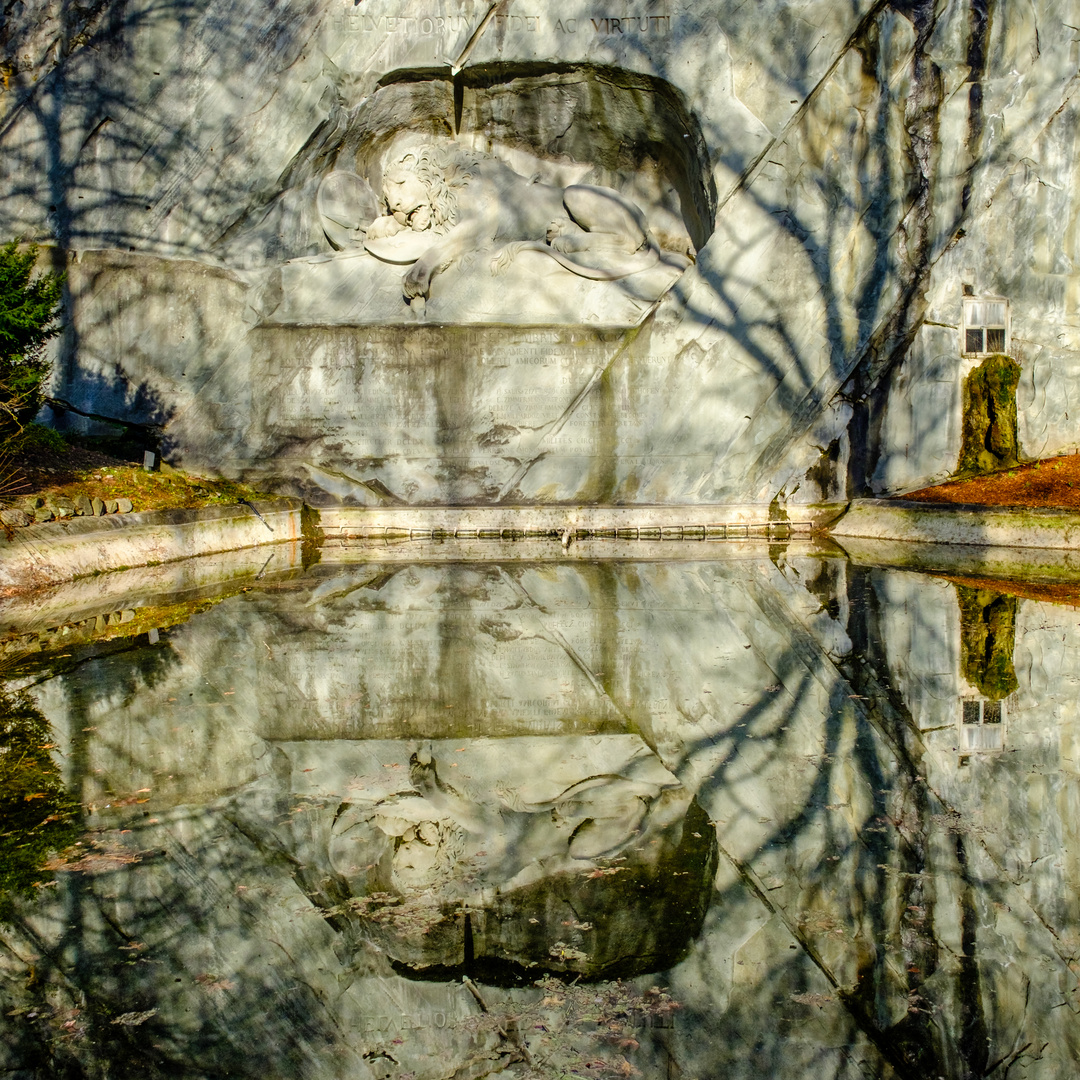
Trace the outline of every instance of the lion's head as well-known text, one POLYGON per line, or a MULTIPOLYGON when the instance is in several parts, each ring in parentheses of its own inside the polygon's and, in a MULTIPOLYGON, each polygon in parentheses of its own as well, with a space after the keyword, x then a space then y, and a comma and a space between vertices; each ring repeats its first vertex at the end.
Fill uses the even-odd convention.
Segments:
POLYGON ((475 175, 481 159, 479 155, 457 144, 423 146, 415 152, 410 151, 387 169, 384 175, 383 195, 389 213, 419 232, 429 228, 438 233, 446 233, 457 221, 458 193, 475 175))

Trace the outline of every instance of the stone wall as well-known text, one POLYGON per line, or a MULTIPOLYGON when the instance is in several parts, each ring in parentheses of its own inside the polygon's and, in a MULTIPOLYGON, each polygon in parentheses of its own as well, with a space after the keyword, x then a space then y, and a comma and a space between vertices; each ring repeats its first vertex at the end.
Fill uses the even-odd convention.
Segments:
POLYGON ((403 2, 163 0, 79 6, 33 0, 5 23, 0 233, 39 240, 68 271, 68 331, 58 350, 55 423, 89 427, 106 418, 140 426, 180 465, 238 476, 324 503, 389 498, 415 504, 816 502, 914 488, 956 469, 961 433, 960 305, 965 290, 1011 301, 1021 455, 1062 453, 1079 445, 1069 414, 1077 363, 1076 34, 1061 0, 809 3, 654 5, 632 16, 583 5, 462 4, 431 12, 403 2), (505 169, 499 220, 537 204, 541 192, 585 184, 616 192, 640 210, 661 261, 652 269, 598 281, 555 264, 544 236, 496 270, 506 226, 435 266, 429 292, 408 301, 407 264, 391 265, 350 244, 369 221, 326 222, 326 177, 347 174, 381 201, 395 163, 422 144, 457 147, 505 169))

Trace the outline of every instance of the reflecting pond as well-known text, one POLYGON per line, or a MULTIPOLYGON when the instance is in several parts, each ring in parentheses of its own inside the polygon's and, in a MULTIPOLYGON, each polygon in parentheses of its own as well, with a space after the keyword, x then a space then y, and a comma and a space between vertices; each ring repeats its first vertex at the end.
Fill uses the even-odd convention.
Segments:
MULTIPOLYGON (((11 712, 40 713, 53 727, 33 730, 54 759, 80 817, 62 852, 5 888, 0 966, 4 1037, 0 1065, 10 1076, 330 1078, 416 1080, 546 1077, 738 1078, 1072 1076, 1080 1059, 1080 709, 1080 615, 1049 588, 896 570, 793 543, 623 548, 620 556, 462 561, 406 545, 382 555, 330 551, 306 569, 285 552, 237 555, 65 590, 1 608, 11 712)), ((5 838, 21 851, 37 851, 34 829, 5 817, 5 838)))

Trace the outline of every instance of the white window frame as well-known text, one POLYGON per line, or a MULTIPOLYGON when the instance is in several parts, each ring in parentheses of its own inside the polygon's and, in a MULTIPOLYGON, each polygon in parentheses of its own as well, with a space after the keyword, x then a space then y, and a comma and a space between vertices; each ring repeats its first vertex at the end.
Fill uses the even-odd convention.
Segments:
POLYGON ((976 695, 965 695, 960 697, 960 705, 958 713, 958 748, 961 759, 971 755, 993 754, 1003 752, 1007 743, 1007 712, 1006 699, 993 700, 976 695), (1000 746, 965 746, 965 729, 976 729, 980 731, 984 728, 994 728, 1000 733, 1000 746), (965 722, 964 714, 966 705, 977 705, 979 718, 977 723, 965 722), (999 711, 999 720, 987 722, 985 718, 988 706, 999 711))
POLYGON ((1007 298, 994 295, 964 296, 962 300, 962 316, 960 334, 961 356, 975 358, 1002 353, 1007 354, 1011 344, 1011 306, 1007 298), (984 321, 977 321, 979 313, 978 305, 999 304, 1004 306, 1004 320, 984 321), (1001 349, 986 349, 986 330, 1002 329, 1004 342, 1001 349), (983 332, 983 349, 974 351, 968 349, 968 330, 978 330, 983 332))

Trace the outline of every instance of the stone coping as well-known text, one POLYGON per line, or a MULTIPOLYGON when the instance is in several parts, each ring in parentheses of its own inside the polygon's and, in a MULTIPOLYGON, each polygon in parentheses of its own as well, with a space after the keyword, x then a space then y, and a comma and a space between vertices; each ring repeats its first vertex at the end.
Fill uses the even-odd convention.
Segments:
POLYGON ((261 518, 247 505, 239 504, 188 509, 149 511, 99 517, 83 517, 13 529, 10 536, 0 537, 0 590, 8 593, 39 589, 64 581, 115 570, 172 562, 190 557, 299 540, 301 536, 302 501, 293 497, 254 501, 261 518))
POLYGON ((827 537, 789 534, 783 538, 752 534, 748 537, 676 537, 625 540, 611 537, 574 540, 565 550, 554 537, 541 539, 526 537, 457 538, 383 537, 357 539, 326 539, 321 549, 320 567, 371 564, 446 563, 450 562, 476 564, 535 563, 554 565, 566 563, 665 562, 716 562, 753 561, 768 557, 770 545, 781 541, 790 557, 826 555, 844 558, 844 550, 827 537))
POLYGON ((829 530, 843 544, 850 537, 874 540, 904 541, 912 543, 1000 548, 1075 548, 1080 542, 1080 513, 1058 509, 1004 508, 955 504, 939 504, 901 500, 854 500, 847 511, 829 530))
MULTIPOLYGON (((859 561, 995 576, 1018 574, 1061 578, 1074 570, 1072 557, 1020 557, 1008 554, 1016 548, 1070 552, 1080 541, 1080 514, 1065 510, 986 507, 893 500, 855 500, 845 512, 837 503, 791 507, 780 521, 768 504, 606 507, 554 506, 392 507, 323 507, 316 513, 328 550, 363 541, 355 554, 360 560, 384 557, 395 547, 393 559, 484 558, 498 552, 500 559, 542 558, 567 554, 558 542, 570 536, 569 552, 577 559, 612 557, 605 547, 617 546, 619 558, 664 558, 697 541, 788 540, 826 532, 859 561), (384 545, 382 557, 371 541, 384 545)), ((215 506, 81 518, 23 527, 0 539, 0 590, 9 596, 107 572, 169 563, 200 556, 301 540, 303 503, 298 498, 280 497, 255 501, 261 519, 246 505, 215 506)))
MULTIPOLYGON (((387 543, 406 542, 395 558, 486 559, 496 555, 503 559, 566 557, 560 541, 571 532, 571 558, 611 558, 611 542, 633 542, 618 553, 624 558, 690 557, 690 552, 675 552, 680 545, 709 540, 743 541, 782 540, 808 536, 836 517, 843 507, 828 505, 793 508, 780 520, 767 504, 734 505, 601 507, 560 506, 394 507, 374 508, 334 506, 315 511, 323 538, 331 548, 356 541, 379 544, 381 552, 362 543, 354 554, 361 559, 387 557, 387 543), (519 541, 531 541, 528 552, 519 541)), ((193 510, 177 509, 69 519, 18 528, 0 539, 0 596, 39 591, 60 583, 143 566, 155 566, 200 556, 301 540, 303 504, 298 498, 282 497, 255 501, 262 520, 246 505, 211 506, 193 510)))
POLYGON ((1080 552, 1063 548, 1005 547, 982 545, 965 545, 844 537, 838 537, 832 541, 840 553, 854 564, 932 574, 1035 584, 1058 584, 1080 582, 1080 552))
POLYGON ((830 504, 790 507, 780 518, 767 503, 688 506, 523 506, 425 507, 399 506, 372 508, 340 506, 319 509, 320 526, 326 538, 358 539, 473 540, 557 539, 569 531, 573 539, 663 540, 783 538, 818 530, 840 515, 844 507, 830 504))
POLYGON ((139 609, 214 597, 245 585, 278 579, 300 570, 303 564, 301 542, 289 542, 188 557, 173 561, 69 579, 44 588, 0 598, 0 634, 39 632, 103 615, 111 623, 110 615, 127 609, 139 609))

